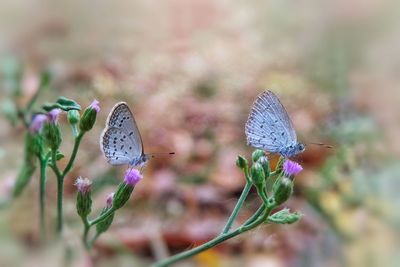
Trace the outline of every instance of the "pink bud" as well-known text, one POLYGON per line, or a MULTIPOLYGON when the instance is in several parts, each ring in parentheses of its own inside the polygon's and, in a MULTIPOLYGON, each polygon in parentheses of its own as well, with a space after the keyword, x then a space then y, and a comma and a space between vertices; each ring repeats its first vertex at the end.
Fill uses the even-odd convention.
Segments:
POLYGON ((128 169, 125 174, 124 181, 127 184, 131 186, 135 186, 143 177, 137 169, 128 169))
POLYGON ((92 182, 87 178, 78 177, 76 180, 74 185, 77 187, 78 191, 84 194, 90 191, 92 182))

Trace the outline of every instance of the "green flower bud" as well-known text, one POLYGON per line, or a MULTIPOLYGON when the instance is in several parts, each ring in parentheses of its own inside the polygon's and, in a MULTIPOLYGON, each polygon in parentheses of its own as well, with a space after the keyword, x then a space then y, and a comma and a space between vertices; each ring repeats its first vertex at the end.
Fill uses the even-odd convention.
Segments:
POLYGON ((96 120, 97 114, 100 110, 100 108, 98 104, 99 102, 96 100, 94 100, 91 105, 87 108, 85 110, 81 118, 79 126, 80 130, 85 132, 91 130, 96 120))
POLYGON ((78 190, 77 197, 76 208, 78 213, 80 217, 85 218, 90 214, 91 210, 92 203, 91 194, 91 183, 89 179, 80 177, 76 180, 75 184, 78 190))
POLYGON ((43 129, 43 135, 46 145, 53 150, 58 150, 59 147, 62 141, 61 132, 58 124, 52 123, 46 123, 43 129))
POLYGON ((293 181, 288 178, 284 176, 277 179, 273 186, 273 194, 276 204, 279 205, 283 203, 287 200, 288 200, 291 195, 293 191, 293 181))
POLYGON ((252 153, 252 157, 253 163, 257 162, 259 158, 265 155, 265 152, 262 150, 258 149, 256 150, 252 153))
MULTIPOLYGON (((111 225, 113 221, 115 212, 114 212, 108 216, 103 220, 97 223, 96 226, 96 230, 98 234, 100 234, 108 230, 111 225)), ((100 216, 102 215, 110 209, 106 207, 104 207, 100 215, 100 216)))
POLYGON ((38 134, 33 134, 29 132, 27 132, 25 136, 25 160, 33 161, 33 155, 40 156, 42 149, 43 143, 43 139, 42 135, 38 134))
POLYGON ((265 156, 263 156, 259 158, 257 162, 260 163, 263 168, 265 177, 266 177, 267 180, 270 175, 271 169, 270 170, 270 165, 267 157, 265 156))
POLYGON ((271 223, 280 224, 291 224, 297 222, 302 216, 302 214, 297 212, 292 213, 291 214, 289 209, 284 209, 282 210, 277 212, 273 214, 268 217, 267 222, 271 223))
POLYGON ((134 188, 135 187, 131 185, 124 182, 123 182, 118 186, 117 190, 114 195, 112 205, 115 209, 118 209, 125 205, 125 204, 129 199, 131 195, 134 188))
POLYGON ((236 162, 237 167, 238 167, 243 170, 248 167, 248 163, 246 159, 243 157, 239 155, 238 156, 236 162))
POLYGON ((78 110, 69 110, 67 114, 67 118, 69 123, 72 125, 74 125, 78 123, 80 119, 80 114, 78 110))
POLYGON ((251 178, 253 183, 257 188, 260 191, 264 190, 266 184, 264 170, 261 164, 257 162, 253 164, 251 168, 251 178))

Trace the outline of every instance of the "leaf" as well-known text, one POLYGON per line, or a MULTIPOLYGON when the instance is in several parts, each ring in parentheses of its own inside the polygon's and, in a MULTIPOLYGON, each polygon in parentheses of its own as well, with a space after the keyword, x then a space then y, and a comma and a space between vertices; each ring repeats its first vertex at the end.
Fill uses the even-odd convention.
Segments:
POLYGON ((81 106, 75 101, 71 99, 69 99, 65 97, 61 97, 55 102, 57 103, 48 103, 44 104, 42 108, 46 111, 48 112, 52 110, 53 109, 57 108, 61 109, 65 111, 76 110, 81 110, 81 106))
MULTIPOLYGON (((64 158, 64 154, 63 154, 59 151, 57 151, 56 156, 56 160, 58 161, 64 158)), ((52 159, 51 157, 48 161, 48 165, 52 165, 52 159)))
POLYGON ((292 213, 291 214, 289 209, 285 208, 269 216, 267 220, 268 223, 281 224, 291 224, 297 222, 302 216, 302 214, 297 212, 292 213))
POLYGON ((28 164, 24 164, 20 170, 13 189, 13 196, 14 198, 18 197, 29 183, 35 171, 36 167, 35 165, 28 164))

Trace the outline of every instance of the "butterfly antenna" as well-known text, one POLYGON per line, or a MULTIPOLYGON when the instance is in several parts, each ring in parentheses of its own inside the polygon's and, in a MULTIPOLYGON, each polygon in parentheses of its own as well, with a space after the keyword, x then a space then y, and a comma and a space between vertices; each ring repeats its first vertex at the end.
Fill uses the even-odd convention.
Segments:
POLYGON ((163 152, 159 153, 148 153, 148 155, 150 155, 153 159, 155 156, 164 155, 173 155, 176 153, 174 152, 163 152))
POLYGON ((318 143, 311 142, 307 144, 310 144, 315 145, 322 146, 329 149, 333 149, 334 147, 331 145, 326 144, 322 143, 318 143))

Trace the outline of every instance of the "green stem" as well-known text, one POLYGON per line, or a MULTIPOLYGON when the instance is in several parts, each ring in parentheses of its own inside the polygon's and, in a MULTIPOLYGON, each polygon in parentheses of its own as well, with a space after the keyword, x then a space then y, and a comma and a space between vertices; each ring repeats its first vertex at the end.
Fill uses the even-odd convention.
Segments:
POLYGON ((163 267, 168 266, 174 263, 193 256, 213 247, 225 241, 243 233, 252 229, 264 222, 272 210, 275 206, 275 203, 271 203, 264 212, 265 213, 253 222, 247 225, 243 225, 233 231, 228 233, 222 234, 218 236, 212 240, 192 249, 173 256, 157 263, 152 266, 157 267, 163 267))
POLYGON ((76 138, 75 137, 75 141, 72 153, 70 159, 65 168, 62 174, 63 176, 63 177, 69 172, 72 167, 77 154, 78 150, 81 140, 84 135, 84 132, 80 132, 76 138))
POLYGON ((76 157, 80 142, 84 134, 83 132, 76 137, 72 153, 70 159, 65 168, 64 171, 61 172, 57 166, 56 151, 52 149, 51 154, 52 162, 51 167, 55 173, 57 178, 57 225, 56 229, 58 234, 61 234, 63 227, 63 201, 64 183, 64 179, 67 173, 69 172, 73 165, 74 161, 76 157))
POLYGON ((42 157, 39 159, 40 163, 40 190, 39 194, 40 212, 40 230, 41 236, 43 240, 46 238, 45 231, 45 203, 46 195, 45 197, 46 190, 45 186, 46 180, 46 176, 47 158, 42 158, 42 157))
POLYGON ((90 221, 89 220, 89 225, 90 227, 94 225, 103 220, 116 211, 117 210, 113 207, 112 207, 109 209, 101 215, 94 219, 90 221))
POLYGON ((55 173, 56 174, 57 182, 57 221, 56 228, 57 234, 61 234, 63 226, 63 200, 64 182, 64 178, 57 165, 56 152, 57 151, 53 150, 51 152, 51 158, 52 162, 51 167, 55 173))
POLYGON ((63 199, 64 183, 64 179, 61 175, 60 177, 57 177, 57 229, 57 233, 60 235, 62 231, 63 227, 63 199))
POLYGON ((86 217, 82 218, 82 219, 84 226, 84 233, 82 238, 86 249, 89 249, 90 248, 90 244, 88 242, 88 236, 90 228, 89 222, 87 218, 88 217, 86 217))
POLYGON ((240 196, 238 201, 235 206, 234 209, 229 218, 228 221, 223 229, 221 234, 225 234, 225 233, 229 232, 229 231, 239 212, 252 186, 252 183, 248 181, 247 181, 245 186, 240 196))
POLYGON ((263 203, 258 209, 249 219, 245 221, 244 225, 247 225, 252 223, 253 222, 263 213, 266 208, 265 204, 263 203))
POLYGON ((96 233, 88 244, 88 247, 89 249, 92 248, 95 242, 100 235, 102 233, 97 232, 96 233))

